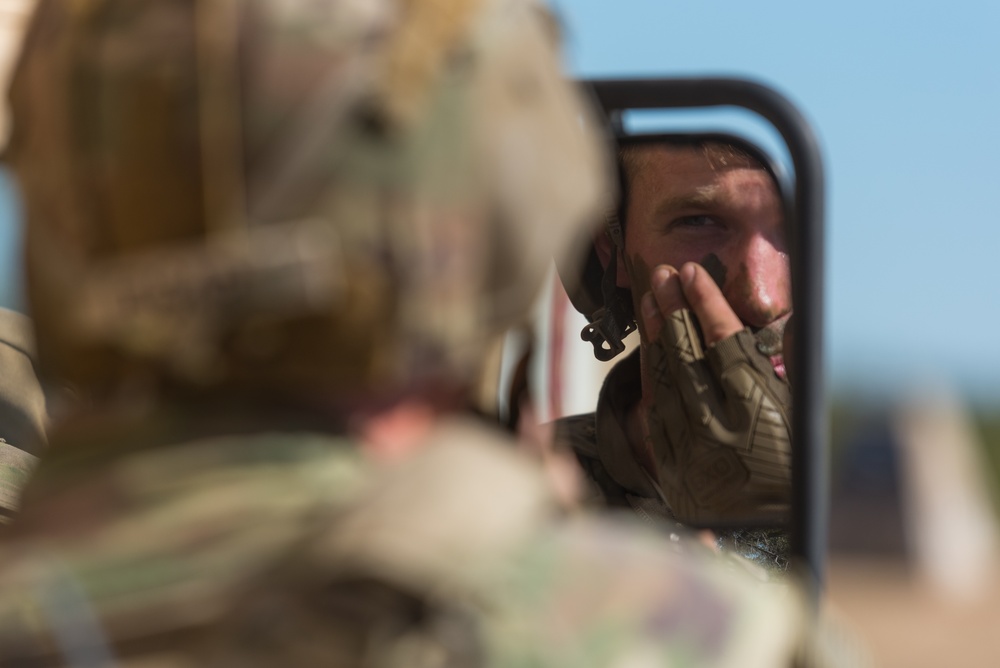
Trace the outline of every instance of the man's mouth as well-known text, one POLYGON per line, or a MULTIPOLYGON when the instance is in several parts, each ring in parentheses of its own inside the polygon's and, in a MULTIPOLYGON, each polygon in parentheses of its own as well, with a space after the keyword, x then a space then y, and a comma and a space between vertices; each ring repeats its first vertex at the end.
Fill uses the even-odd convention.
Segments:
POLYGON ((775 355, 770 356, 769 360, 773 367, 776 375, 783 380, 787 380, 785 364, 783 358, 783 354, 780 353, 775 355))
POLYGON ((769 326, 755 330, 754 335, 757 349, 761 354, 769 356, 779 355, 782 351, 782 338, 784 327, 769 326))
POLYGON ((786 369, 784 362, 782 347, 782 335, 783 327, 765 327, 754 332, 754 336, 756 340, 756 347, 759 353, 767 357, 771 364, 777 377, 783 380, 787 380, 786 369))
POLYGON ((766 326, 753 331, 757 350, 760 354, 768 358, 777 377, 782 380, 787 380, 787 374, 783 354, 783 341, 785 329, 791 314, 789 313, 766 326))

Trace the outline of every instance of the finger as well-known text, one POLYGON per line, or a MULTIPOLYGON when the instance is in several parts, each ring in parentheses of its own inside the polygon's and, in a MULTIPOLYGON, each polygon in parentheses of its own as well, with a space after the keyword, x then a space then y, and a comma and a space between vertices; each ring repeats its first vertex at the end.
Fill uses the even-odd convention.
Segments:
POLYGON ((663 325, 664 321, 654 298, 652 292, 646 292, 643 296, 640 304, 640 308, 643 321, 643 325, 642 334, 645 341, 654 341, 659 335, 663 325))
POLYGON ((706 345, 710 347, 722 340, 740 331, 745 327, 730 305, 715 282, 704 268, 695 263, 687 263, 682 267, 678 277, 683 294, 700 324, 706 345))
POLYGON ((651 272, 650 279, 651 291, 643 295, 640 305, 643 321, 645 340, 651 341, 658 337, 663 325, 665 315, 686 305, 676 275, 676 270, 668 265, 659 265, 651 272), (660 304, 661 300, 670 310, 664 310, 660 304))
POLYGON ((661 315, 665 317, 677 310, 688 307, 688 303, 685 297, 679 280, 677 271, 669 265, 659 265, 653 271, 651 277, 651 284, 652 292, 661 315))

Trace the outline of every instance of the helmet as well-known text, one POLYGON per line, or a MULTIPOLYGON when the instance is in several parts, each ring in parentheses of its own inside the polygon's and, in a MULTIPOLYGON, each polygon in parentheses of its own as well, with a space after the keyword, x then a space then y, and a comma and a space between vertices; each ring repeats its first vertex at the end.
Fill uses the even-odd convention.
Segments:
POLYGON ((581 225, 600 209, 607 187, 602 148, 577 90, 561 76, 549 18, 533 0, 88 0, 71 3, 43 0, 31 26, 11 90, 13 133, 8 152, 26 201, 28 287, 43 371, 103 392, 140 380, 204 387, 235 386, 338 394, 403 386, 429 376, 469 377, 490 338, 526 315, 551 260, 587 243, 581 225))

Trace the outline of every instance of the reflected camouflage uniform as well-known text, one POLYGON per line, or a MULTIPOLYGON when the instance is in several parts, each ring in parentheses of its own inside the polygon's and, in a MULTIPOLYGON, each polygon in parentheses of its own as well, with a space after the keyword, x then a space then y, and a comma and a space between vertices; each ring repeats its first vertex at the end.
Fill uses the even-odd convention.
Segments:
MULTIPOLYGON (((585 473, 587 481, 586 504, 592 508, 629 509, 647 523, 678 535, 686 535, 691 531, 677 520, 632 451, 625 429, 627 412, 641 399, 639 353, 638 349, 613 367, 606 378, 598 399, 597 409, 594 413, 565 417, 555 422, 557 447, 571 449, 585 473)), ((788 566, 789 539, 785 530, 739 528, 715 530, 720 550, 741 556, 770 571, 785 571, 788 566)))

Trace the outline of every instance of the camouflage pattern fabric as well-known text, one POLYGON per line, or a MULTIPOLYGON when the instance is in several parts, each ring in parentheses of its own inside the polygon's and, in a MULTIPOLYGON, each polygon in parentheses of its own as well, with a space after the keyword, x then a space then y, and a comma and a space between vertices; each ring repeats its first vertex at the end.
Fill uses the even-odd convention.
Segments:
POLYGON ((45 395, 35 371, 33 329, 30 320, 24 315, 5 309, 0 309, 0 427, 0 525, 8 522, 17 511, 21 491, 38 461, 46 442, 47 405, 45 395))
POLYGON ((147 449, 133 443, 132 455, 108 462, 73 456, 71 469, 59 456, 46 461, 36 480, 36 501, 20 528, 21 541, 5 545, 0 557, 0 665, 239 666, 308 665, 365 666, 787 666, 800 638, 802 605, 792 588, 759 582, 705 554, 681 550, 664 536, 586 518, 557 523, 557 510, 537 468, 514 453, 501 435, 464 420, 451 420, 434 429, 420 454, 390 467, 372 465, 350 442, 324 435, 279 433, 216 438, 147 449), (78 509, 73 523, 64 521, 68 507, 78 509))
MULTIPOLYGON (((625 429, 627 412, 639 402, 641 391, 639 376, 639 351, 637 350, 611 368, 600 393, 596 413, 564 417, 555 423, 555 446, 572 450, 583 470, 589 484, 584 500, 585 505, 592 510, 606 509, 627 511, 634 514, 646 524, 662 532, 683 536, 691 535, 691 527, 678 519, 671 508, 660 495, 650 476, 646 474, 632 451, 625 429)), ((789 565, 788 554, 790 546, 788 532, 783 529, 756 528, 752 526, 715 528, 717 546, 721 552, 744 559, 769 572, 785 572, 789 565)))

